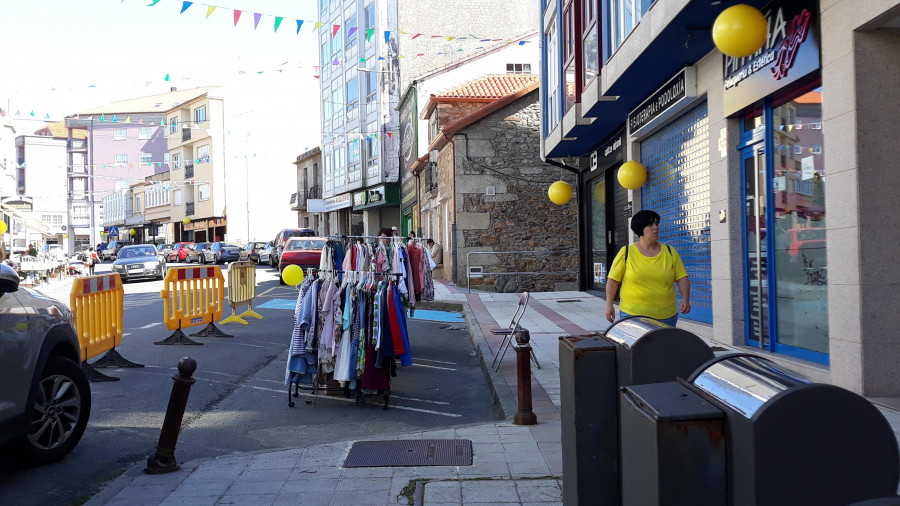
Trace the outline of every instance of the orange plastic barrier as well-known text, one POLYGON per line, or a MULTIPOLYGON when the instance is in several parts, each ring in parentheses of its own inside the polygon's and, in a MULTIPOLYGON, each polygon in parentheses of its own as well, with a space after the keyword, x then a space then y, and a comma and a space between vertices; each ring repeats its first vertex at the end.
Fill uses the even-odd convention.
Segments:
POLYGON ((228 274, 228 294, 229 304, 232 310, 232 315, 221 321, 220 324, 234 322, 246 325, 249 323, 243 318, 252 317, 259 319, 264 319, 261 315, 252 310, 252 303, 256 293, 256 279, 255 279, 256 267, 255 262, 244 261, 230 263, 228 274), (239 315, 235 314, 237 305, 247 303, 247 310, 239 315))
POLYGON ((221 317, 224 299, 224 278, 218 265, 211 267, 182 267, 169 269, 165 278, 161 294, 164 304, 164 323, 169 330, 173 330, 192 326, 212 323, 221 317))
POLYGON ((82 362, 108 351, 121 344, 123 333, 123 315, 124 291, 119 274, 114 273, 74 279, 70 295, 70 305, 75 321, 75 325, 80 345, 82 362))

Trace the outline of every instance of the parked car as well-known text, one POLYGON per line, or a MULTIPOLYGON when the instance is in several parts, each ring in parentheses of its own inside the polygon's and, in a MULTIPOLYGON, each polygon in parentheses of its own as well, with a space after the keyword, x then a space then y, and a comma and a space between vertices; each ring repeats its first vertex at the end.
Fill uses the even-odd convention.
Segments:
POLYGON ((826 228, 803 228, 801 229, 790 229, 785 232, 788 246, 788 254, 792 256, 799 256, 803 250, 823 249, 823 255, 826 247, 826 228))
POLYGON ((102 260, 116 260, 118 254, 121 249, 125 246, 133 244, 133 242, 129 240, 115 240, 108 243, 107 247, 103 251, 103 255, 102 260))
POLYGON ((173 245, 171 251, 168 255, 166 259, 169 262, 184 262, 187 260, 187 256, 190 250, 190 246, 194 244, 193 242, 178 242, 173 245))
POLYGON ((277 265, 285 248, 286 242, 293 237, 314 237, 316 232, 308 228, 286 228, 288 229, 283 229, 278 233, 273 241, 273 249, 274 261, 273 265, 277 265))
POLYGON ((173 244, 160 244, 156 246, 158 251, 168 262, 168 257, 172 250, 173 246, 173 244))
POLYGON ((277 265, 274 260, 276 259, 273 254, 274 248, 273 243, 269 241, 263 248, 258 251, 258 264, 267 264, 273 267, 277 265))
POLYGON ((112 271, 118 273, 124 282, 142 278, 154 278, 162 280, 166 273, 166 262, 153 245, 147 244, 142 245, 130 245, 122 248, 112 266, 112 271))
POLYGON ((261 263, 259 257, 259 251, 266 247, 267 243, 261 242, 251 241, 241 250, 239 258, 240 261, 252 261, 258 264, 261 263))
MULTIPOLYGON (((289 240, 282 254, 281 259, 278 265, 280 274, 289 265, 298 265, 303 268, 314 267, 318 267, 320 263, 321 254, 327 242, 325 238, 309 237, 296 237, 289 240)), ((283 278, 280 277, 280 283, 285 284, 283 278)))
POLYGON ((80 348, 72 322, 72 314, 66 306, 37 292, 19 286, 19 277, 10 266, 0 263, 0 349, 4 350, 0 355, 0 432, 1 451, 17 461, 32 464, 44 464, 62 459, 78 444, 88 423, 91 407, 91 392, 89 383, 80 367, 80 348))
POLYGON ((236 244, 223 242, 219 241, 211 244, 204 253, 203 263, 209 263, 218 264, 236 261, 238 261, 242 247, 236 244))
POLYGON ((198 263, 203 263, 203 259, 205 250, 208 249, 211 243, 205 242, 199 242, 191 245, 186 257, 186 262, 189 263, 197 262, 198 263))

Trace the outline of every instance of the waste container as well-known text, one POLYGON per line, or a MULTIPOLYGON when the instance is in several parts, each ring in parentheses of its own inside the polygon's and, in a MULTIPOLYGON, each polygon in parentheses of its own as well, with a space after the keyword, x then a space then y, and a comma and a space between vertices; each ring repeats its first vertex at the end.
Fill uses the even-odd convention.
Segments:
POLYGON ((733 354, 719 357, 701 366, 688 380, 687 385, 702 397, 723 410, 726 419, 727 474, 730 502, 734 505, 845 505, 855 502, 895 495, 900 474, 900 459, 894 433, 882 414, 868 401, 859 395, 833 385, 815 383, 783 369, 769 359, 747 354, 733 354))
POLYGON ((723 412, 677 381, 625 387, 621 394, 621 410, 620 417, 621 437, 622 505, 627 506, 675 506, 688 505, 725 506, 727 502, 726 471, 725 461, 726 453, 723 412))
POLYGON ((620 504, 619 417, 619 389, 624 386, 672 381, 679 377, 686 378, 699 366, 714 357, 713 352, 699 337, 683 329, 674 328, 648 317, 630 317, 616 322, 601 336, 560 336, 559 354, 563 473, 563 500, 565 505, 588 504, 620 504))

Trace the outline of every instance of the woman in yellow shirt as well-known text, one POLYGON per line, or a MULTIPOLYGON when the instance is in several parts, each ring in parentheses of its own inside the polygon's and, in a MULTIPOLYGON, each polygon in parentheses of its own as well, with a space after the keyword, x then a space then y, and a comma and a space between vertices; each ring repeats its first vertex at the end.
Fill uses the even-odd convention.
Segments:
POLYGON ((621 285, 620 304, 620 318, 632 315, 648 316, 674 327, 677 323, 678 313, 685 314, 690 312, 690 282, 683 263, 675 248, 658 242, 660 217, 655 211, 643 210, 635 214, 631 221, 631 230, 640 237, 638 242, 622 248, 615 258, 607 277, 606 296, 606 314, 608 321, 612 322, 616 319, 613 301, 621 285), (676 283, 682 297, 680 308, 678 306, 674 287, 676 283))

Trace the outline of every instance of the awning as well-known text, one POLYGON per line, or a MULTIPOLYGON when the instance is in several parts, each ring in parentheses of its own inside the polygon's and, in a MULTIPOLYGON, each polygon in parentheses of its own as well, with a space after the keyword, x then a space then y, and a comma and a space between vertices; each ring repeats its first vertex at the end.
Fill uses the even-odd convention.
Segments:
POLYGON ((42 222, 32 219, 14 208, 13 208, 2 203, 0 203, 0 209, 4 214, 8 215, 28 229, 36 230, 47 235, 54 235, 49 227, 42 222))

